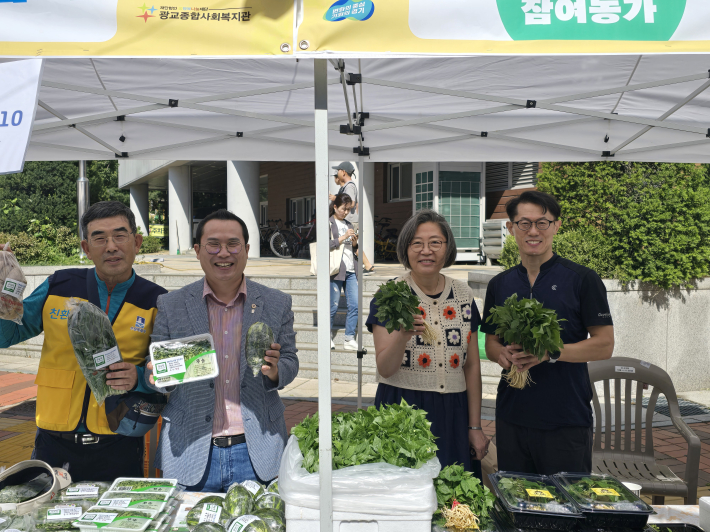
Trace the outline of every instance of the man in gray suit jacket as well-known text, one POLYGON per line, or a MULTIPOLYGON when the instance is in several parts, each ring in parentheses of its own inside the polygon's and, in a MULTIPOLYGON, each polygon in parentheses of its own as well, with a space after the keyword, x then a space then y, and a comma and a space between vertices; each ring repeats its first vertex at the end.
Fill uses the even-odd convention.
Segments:
POLYGON ((171 395, 162 416, 163 422, 156 459, 156 467, 161 469, 165 478, 175 478, 190 491, 225 492, 232 483, 247 480, 268 481, 276 477, 287 438, 283 404, 277 391, 292 382, 298 372, 293 315, 290 296, 245 278, 244 273, 249 248, 247 224, 230 212, 222 209, 205 217, 197 227, 195 249, 205 275, 204 279, 158 298, 158 311, 151 339, 155 342, 207 333, 212 333, 221 374, 213 379, 184 384, 166 389, 153 386, 152 363, 147 364, 146 379, 154 389, 171 395), (265 323, 273 329, 275 342, 265 354, 265 362, 256 378, 247 366, 245 352, 247 331, 256 321, 265 323))

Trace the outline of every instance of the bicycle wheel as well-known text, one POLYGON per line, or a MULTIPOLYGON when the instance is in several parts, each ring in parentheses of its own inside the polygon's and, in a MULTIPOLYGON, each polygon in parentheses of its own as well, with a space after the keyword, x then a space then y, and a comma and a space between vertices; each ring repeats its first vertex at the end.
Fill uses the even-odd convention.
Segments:
POLYGON ((270 243, 271 249, 276 256, 280 258, 292 258, 294 245, 296 240, 290 232, 281 230, 282 231, 277 231, 271 236, 270 243))

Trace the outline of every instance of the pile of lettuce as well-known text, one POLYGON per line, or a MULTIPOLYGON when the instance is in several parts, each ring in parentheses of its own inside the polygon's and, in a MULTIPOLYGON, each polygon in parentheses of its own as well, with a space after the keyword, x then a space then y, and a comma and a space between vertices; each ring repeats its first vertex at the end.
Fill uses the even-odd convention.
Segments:
MULTIPOLYGON (((333 460, 333 470, 355 465, 383 462, 397 466, 418 469, 436 455, 438 448, 434 442, 435 438, 430 429, 431 424, 426 418, 426 412, 409 405, 403 398, 400 404, 384 405, 378 409, 372 406, 367 409, 354 412, 334 412, 332 416, 333 460)), ((300 450, 304 457, 303 467, 310 473, 319 471, 319 447, 318 414, 307 417, 292 429, 292 434, 297 437, 300 450)))

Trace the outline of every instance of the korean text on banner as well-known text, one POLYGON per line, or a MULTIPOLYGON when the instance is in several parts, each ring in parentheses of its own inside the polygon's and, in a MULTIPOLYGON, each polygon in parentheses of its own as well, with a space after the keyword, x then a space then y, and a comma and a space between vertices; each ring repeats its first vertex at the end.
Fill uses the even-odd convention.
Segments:
POLYGON ((36 111, 39 87, 41 80, 43 59, 32 59, 4 63, 0 64, 0 131, 0 174, 21 172, 23 170, 25 155, 29 142, 36 111))
POLYGON ((433 3, 428 0, 312 0, 304 3, 304 19, 298 30, 297 41, 306 40, 310 43, 307 53, 323 51, 351 53, 476 54, 536 54, 709 52, 710 48, 710 28, 706 23, 710 14, 710 2, 697 0, 443 0, 433 3))

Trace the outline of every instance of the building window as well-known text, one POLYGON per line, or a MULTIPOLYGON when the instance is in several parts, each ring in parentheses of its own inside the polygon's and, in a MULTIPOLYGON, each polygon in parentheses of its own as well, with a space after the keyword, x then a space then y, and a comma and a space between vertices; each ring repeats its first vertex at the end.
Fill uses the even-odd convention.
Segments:
POLYGON ((415 210, 418 211, 424 209, 433 209, 434 201, 433 195, 434 171, 432 171, 417 173, 416 176, 416 187, 415 210))
POLYGON ((407 201, 411 201, 412 197, 412 163, 393 163, 389 165, 388 184, 388 202, 407 201))
POLYGON ((486 191, 489 192, 521 188, 530 188, 536 186, 536 179, 539 163, 535 162, 488 162, 486 165, 486 191))
POLYGON ((315 215, 315 196, 307 196, 309 197, 293 198, 289 199, 289 221, 293 221, 297 225, 302 225, 311 222, 315 215))

